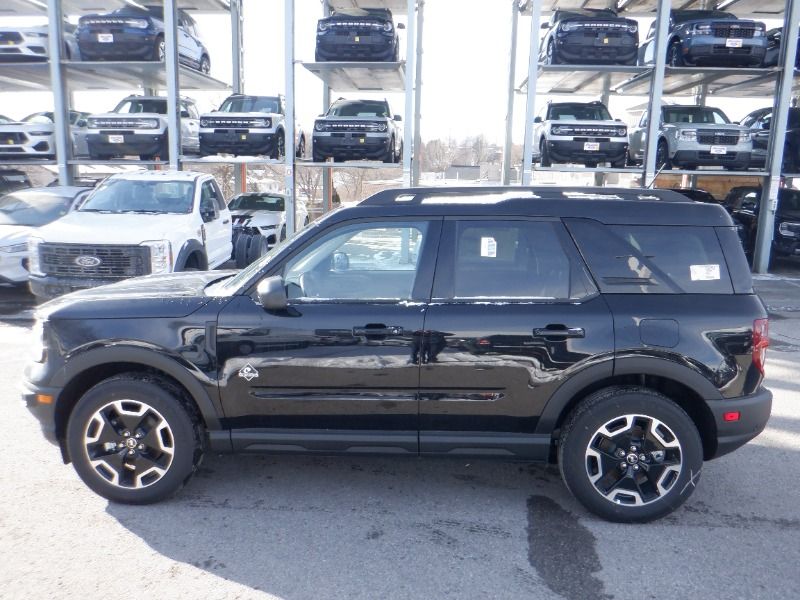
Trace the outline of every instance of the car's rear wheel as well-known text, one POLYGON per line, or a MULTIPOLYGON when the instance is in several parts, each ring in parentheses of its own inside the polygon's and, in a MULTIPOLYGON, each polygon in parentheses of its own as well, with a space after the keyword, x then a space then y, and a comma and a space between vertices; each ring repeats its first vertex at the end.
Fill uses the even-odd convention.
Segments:
POLYGON ((673 42, 668 49, 667 58, 667 62, 668 66, 675 67, 680 67, 685 66, 685 62, 683 58, 681 44, 677 42, 673 42))
POLYGON ((202 457, 202 440, 198 424, 178 389, 167 381, 150 375, 128 373, 107 379, 91 388, 78 402, 69 419, 66 444, 75 469, 85 484, 98 494, 112 501, 133 504, 147 504, 167 498, 178 490, 194 472, 202 457))
POLYGON ((656 153, 656 169, 672 169, 672 164, 669 157, 669 151, 667 141, 662 139, 658 143, 656 153))
POLYGON ((199 71, 207 75, 210 73, 210 58, 204 54, 201 59, 199 71))
POLYGON ((153 55, 152 59, 155 61, 162 62, 165 60, 166 52, 165 40, 161 35, 156 39, 153 50, 153 55))
POLYGON ((268 249, 267 239, 261 235, 254 235, 247 249, 247 263, 248 265, 267 253, 268 249))
POLYGON ((576 498, 590 511, 608 520, 620 522, 646 522, 662 517, 678 508, 693 493, 700 476, 703 459, 702 443, 696 426, 683 409, 666 397, 652 390, 639 387, 615 387, 598 391, 582 401, 568 418, 562 429, 558 452, 559 465, 564 482, 576 498))
POLYGON ((254 237, 250 234, 242 232, 237 238, 234 253, 236 267, 241 269, 247 266, 248 262, 247 258, 249 247, 254 237))
POLYGON ((552 160, 549 155, 549 151, 547 147, 547 142, 543 137, 540 143, 540 167, 548 167, 552 166, 552 160))
POLYGON ((389 147, 383 160, 384 163, 395 163, 397 155, 396 152, 396 146, 395 139, 393 136, 390 141, 389 147))

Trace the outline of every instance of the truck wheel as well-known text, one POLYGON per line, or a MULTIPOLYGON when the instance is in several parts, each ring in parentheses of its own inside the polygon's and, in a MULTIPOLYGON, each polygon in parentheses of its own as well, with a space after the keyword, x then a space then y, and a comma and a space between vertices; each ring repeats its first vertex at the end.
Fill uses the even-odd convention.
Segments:
POLYGON ((286 238, 286 228, 285 224, 284 224, 281 229, 279 237, 279 241, 281 242, 285 240, 286 238))
POLYGON ((158 36, 154 44, 152 60, 154 61, 161 62, 165 61, 166 50, 165 47, 165 41, 163 36, 158 36))
POLYGON ((395 139, 393 136, 390 141, 389 147, 383 160, 384 163, 396 163, 396 150, 395 139))
POLYGON ((323 153, 318 151, 314 148, 312 150, 312 156, 313 162, 324 162, 326 161, 328 157, 324 154, 323 153))
POLYGON ((628 386, 607 388, 594 393, 578 405, 563 426, 558 448, 558 461, 563 480, 573 495, 590 511, 608 520, 619 522, 647 522, 661 517, 677 509, 694 491, 702 469, 703 455, 702 443, 696 426, 683 409, 663 395, 647 388, 628 386))
POLYGON ((238 237, 234 252, 234 256, 236 267, 240 269, 246 267, 248 263, 247 259, 249 246, 250 246, 253 236, 243 232, 238 237))
POLYGON ((550 65, 554 65, 559 64, 558 57, 555 48, 554 41, 550 40, 547 46, 545 60, 545 64, 550 65))
POLYGON ((199 71, 207 75, 210 73, 210 60, 207 55, 203 55, 201 59, 199 71))
POLYGON ((626 162, 626 158, 624 158, 618 161, 612 161, 611 164, 611 168, 625 168, 627 163, 626 162))
POLYGON ((543 137, 540 143, 540 167, 552 167, 552 161, 548 150, 546 141, 543 137))
POLYGON ((305 139, 302 135, 299 140, 298 145, 296 151, 296 157, 299 158, 304 158, 305 154, 305 139))
POLYGON ((270 156, 271 158, 275 159, 279 159, 285 155, 285 135, 283 131, 278 132, 274 149, 270 156))
POLYGON ((232 233, 232 237, 231 260, 235 259, 235 255, 236 245, 238 239, 242 232, 238 229, 234 229, 232 233))
POLYGON ((656 168, 658 169, 663 167, 665 169, 672 169, 672 164, 669 158, 669 153, 667 141, 662 139, 658 142, 656 154, 656 168))
POLYGON ((682 55, 681 50, 681 44, 678 42, 673 42, 668 49, 667 58, 667 62, 668 66, 675 67, 680 67, 685 66, 685 62, 682 55))
POLYGON ((268 252, 268 246, 266 238, 259 234, 252 236, 252 240, 247 249, 247 264, 250 264, 268 252))
POLYGON ((169 382, 156 376, 136 373, 127 373, 109 378, 91 388, 77 403, 67 425, 66 442, 75 470, 86 485, 99 495, 111 501, 132 504, 148 504, 167 498, 176 492, 191 476, 201 461, 203 449, 200 428, 180 390, 169 382))

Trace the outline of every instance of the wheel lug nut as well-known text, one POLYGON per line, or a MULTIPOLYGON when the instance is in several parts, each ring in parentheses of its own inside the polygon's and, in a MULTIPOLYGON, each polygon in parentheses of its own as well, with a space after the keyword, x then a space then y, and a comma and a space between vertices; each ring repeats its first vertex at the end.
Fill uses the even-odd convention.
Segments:
POLYGON ((630 446, 630 451, 632 452, 636 452, 637 450, 636 446, 632 446, 634 445, 630 446))
POLYGON ((131 434, 130 431, 126 430, 123 432, 123 436, 126 437, 130 437, 131 434))
POLYGON ((639 469, 639 465, 633 465, 633 469, 634 471, 638 471, 639 469))
POLYGON ((144 444, 139 444, 138 447, 139 450, 144 450, 145 448, 144 444))
POLYGON ((619 464, 619 468, 622 470, 624 470, 627 468, 627 464, 626 462, 622 462, 619 464))
POLYGON ((625 456, 625 452, 624 449, 620 448, 617 452, 617 456, 621 457, 625 456))
POLYGON ((639 460, 643 462, 647 460, 647 458, 645 454, 643 453, 639 455, 639 460))
POLYGON ((128 450, 128 455, 133 455, 135 454, 135 450, 131 449, 128 450))
POLYGON ((136 438, 139 439, 143 437, 143 434, 141 432, 137 432, 135 435, 136 438))

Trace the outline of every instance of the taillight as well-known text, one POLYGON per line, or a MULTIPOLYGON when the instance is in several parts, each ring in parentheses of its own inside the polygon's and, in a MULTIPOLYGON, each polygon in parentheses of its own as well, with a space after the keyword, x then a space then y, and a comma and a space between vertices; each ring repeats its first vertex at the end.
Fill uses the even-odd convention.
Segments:
POLYGON ((769 345, 768 326, 768 319, 764 318, 762 319, 756 319, 753 324, 753 335, 752 358, 754 364, 763 376, 766 357, 766 350, 769 345))

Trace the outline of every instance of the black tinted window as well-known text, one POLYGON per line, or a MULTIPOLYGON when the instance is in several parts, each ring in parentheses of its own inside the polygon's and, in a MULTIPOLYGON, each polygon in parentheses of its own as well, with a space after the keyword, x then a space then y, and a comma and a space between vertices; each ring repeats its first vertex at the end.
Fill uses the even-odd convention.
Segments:
POLYGON ((452 271, 452 298, 459 299, 502 298, 513 299, 563 299, 583 297, 589 293, 585 280, 581 279, 583 268, 566 253, 556 229, 561 227, 560 223, 551 222, 499 220, 495 221, 462 221, 454 225, 454 263, 452 271))
POLYGON ((732 293, 732 288, 724 256, 713 228, 682 226, 603 225, 595 221, 569 219, 568 226, 603 293, 732 293))

